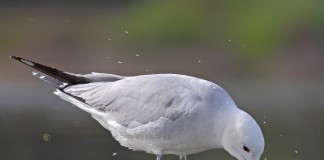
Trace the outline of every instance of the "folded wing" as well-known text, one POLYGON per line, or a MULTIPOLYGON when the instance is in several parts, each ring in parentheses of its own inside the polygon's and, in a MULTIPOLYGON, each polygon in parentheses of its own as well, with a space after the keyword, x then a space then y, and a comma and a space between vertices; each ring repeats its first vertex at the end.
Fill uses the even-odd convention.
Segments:
POLYGON ((185 114, 193 107, 202 100, 193 89, 182 86, 183 82, 176 79, 170 75, 148 75, 144 76, 129 77, 115 82, 93 83, 70 86, 64 89, 64 92, 79 98, 83 99, 86 104, 93 109, 97 110, 98 112, 107 114, 110 118, 123 125, 127 126, 136 123, 144 124, 155 121, 162 117, 167 118, 174 121, 180 118, 185 114))

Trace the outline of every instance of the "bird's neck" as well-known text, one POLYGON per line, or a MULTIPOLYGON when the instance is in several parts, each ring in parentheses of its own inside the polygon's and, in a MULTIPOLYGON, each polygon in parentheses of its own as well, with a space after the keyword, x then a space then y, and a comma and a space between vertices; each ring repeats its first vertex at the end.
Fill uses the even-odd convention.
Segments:
POLYGON ((214 137, 211 142, 213 143, 214 148, 223 148, 224 146, 223 147, 224 138, 231 132, 235 131, 235 127, 237 122, 237 120, 242 114, 243 111, 238 108, 235 106, 225 106, 227 107, 223 107, 222 110, 215 115, 215 119, 214 124, 212 130, 214 137))

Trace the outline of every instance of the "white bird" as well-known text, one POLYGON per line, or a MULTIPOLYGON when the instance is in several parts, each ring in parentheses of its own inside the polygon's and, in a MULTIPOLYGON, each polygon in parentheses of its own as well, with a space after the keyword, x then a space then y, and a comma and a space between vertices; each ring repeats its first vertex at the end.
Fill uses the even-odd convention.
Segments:
POLYGON ((33 72, 33 75, 54 85, 57 89, 54 93, 64 100, 74 104, 81 109, 87 112, 105 128, 111 132, 113 136, 121 145, 134 150, 140 150, 157 155, 157 160, 161 160, 163 154, 172 154, 179 155, 181 160, 186 160, 186 155, 192 154, 215 148, 223 148, 233 156, 240 160, 259 160, 263 152, 265 143, 262 132, 256 121, 250 115, 238 108, 226 91, 214 83, 204 80, 189 76, 174 74, 162 74, 142 75, 130 77, 125 77, 116 75, 100 73, 94 73, 83 75, 65 72, 15 56, 10 56, 13 58, 39 71, 40 72, 33 72))

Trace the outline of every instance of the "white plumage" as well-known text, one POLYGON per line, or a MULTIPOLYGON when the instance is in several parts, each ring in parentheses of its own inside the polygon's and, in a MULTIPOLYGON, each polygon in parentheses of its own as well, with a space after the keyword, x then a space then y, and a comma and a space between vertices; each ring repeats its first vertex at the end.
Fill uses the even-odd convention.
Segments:
POLYGON ((180 159, 186 159, 186 155, 195 153, 214 148, 224 148, 232 155, 240 160, 258 160, 263 152, 264 146, 264 139, 260 128, 250 115, 236 107, 235 103, 225 90, 212 82, 189 76, 173 74, 160 74, 144 75, 129 77, 124 77, 116 75, 100 73, 94 73, 85 75, 81 75, 64 72, 27 60, 17 57, 12 57, 44 73, 34 73, 34 75, 52 84, 58 88, 54 93, 64 100, 74 104, 81 109, 89 113, 104 127, 109 130, 117 141, 122 145, 134 150, 142 150, 157 155, 157 159, 161 159, 163 154, 175 154, 180 156, 180 159))

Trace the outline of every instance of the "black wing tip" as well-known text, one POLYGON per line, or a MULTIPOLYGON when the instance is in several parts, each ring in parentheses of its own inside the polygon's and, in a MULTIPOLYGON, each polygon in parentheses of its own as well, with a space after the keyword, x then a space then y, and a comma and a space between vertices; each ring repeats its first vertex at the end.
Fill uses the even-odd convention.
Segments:
POLYGON ((18 57, 20 56, 11 55, 8 57, 18 60, 25 59, 20 57, 18 57))
POLYGON ((13 55, 9 56, 9 57, 14 59, 25 64, 29 66, 34 66, 35 64, 36 63, 29 60, 16 56, 11 56, 13 55))
POLYGON ((15 56, 14 55, 10 55, 9 57, 15 59, 15 60, 19 60, 23 58, 15 56))
POLYGON ((65 72, 62 71, 55 68, 54 68, 28 60, 17 56, 9 56, 12 58, 18 61, 43 73, 58 80, 68 84, 81 84, 90 83, 91 81, 90 79, 80 76, 75 75, 65 72))

